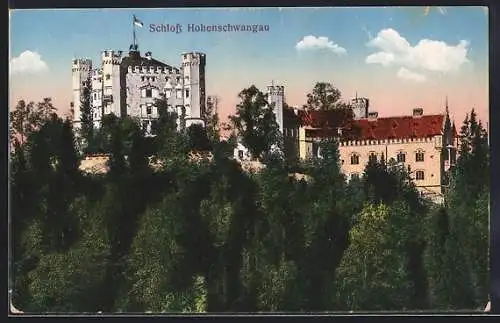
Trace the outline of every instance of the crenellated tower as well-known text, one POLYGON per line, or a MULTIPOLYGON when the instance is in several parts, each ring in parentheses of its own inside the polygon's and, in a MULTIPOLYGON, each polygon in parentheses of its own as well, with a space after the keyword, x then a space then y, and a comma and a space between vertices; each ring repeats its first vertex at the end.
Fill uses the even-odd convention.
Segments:
POLYGON ((102 89, 98 89, 102 92, 101 107, 100 115, 112 113, 119 117, 124 114, 121 108, 120 92, 121 84, 120 65, 122 61, 122 51, 104 50, 101 54, 101 59, 102 89))
POLYGON ((84 58, 82 59, 73 59, 72 64, 72 82, 73 92, 74 126, 76 130, 80 127, 81 117, 81 113, 80 109, 84 87, 89 86, 88 81, 92 72, 92 60, 84 58))
POLYGON ((205 53, 193 52, 182 54, 182 64, 181 66, 183 78, 183 95, 185 114, 186 127, 188 127, 192 124, 196 123, 204 125, 203 115, 205 113, 206 97, 205 73, 206 59, 205 53))
POLYGON ((274 84, 267 87, 267 99, 269 104, 273 109, 274 114, 279 127, 279 131, 283 134, 283 130, 284 126, 283 121, 284 98, 284 86, 279 86, 274 84))

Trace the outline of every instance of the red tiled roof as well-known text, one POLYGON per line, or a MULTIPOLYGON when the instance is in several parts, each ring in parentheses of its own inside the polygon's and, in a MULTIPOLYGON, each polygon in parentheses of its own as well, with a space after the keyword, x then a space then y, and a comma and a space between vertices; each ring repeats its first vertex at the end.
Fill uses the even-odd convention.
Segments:
POLYGON ((312 113, 302 112, 301 119, 304 125, 308 125, 314 128, 322 128, 320 129, 311 129, 307 131, 309 136, 319 137, 331 135, 333 132, 329 130, 336 127, 343 127, 343 134, 347 134, 345 130, 355 129, 358 128, 356 132, 348 132, 351 138, 348 139, 371 139, 375 140, 397 138, 416 138, 431 137, 442 133, 443 123, 445 119, 445 115, 426 115, 418 117, 407 116, 379 118, 375 120, 362 119, 349 122, 340 120, 335 122, 329 119, 326 123, 326 128, 320 125, 326 122, 314 118, 318 116, 318 110, 312 113), (329 124, 336 124, 333 127, 329 124), (353 134, 355 138, 352 138, 353 134))
POLYGON ((379 139, 402 138, 418 138, 429 137, 441 134, 445 115, 428 115, 415 118, 411 116, 379 118, 373 121, 365 119, 356 121, 356 123, 361 127, 361 139, 379 139))

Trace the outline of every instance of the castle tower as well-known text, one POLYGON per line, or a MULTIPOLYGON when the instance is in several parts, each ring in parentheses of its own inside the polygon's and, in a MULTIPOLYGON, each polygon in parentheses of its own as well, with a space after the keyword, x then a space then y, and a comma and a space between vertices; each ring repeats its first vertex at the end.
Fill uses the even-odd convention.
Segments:
POLYGON ((191 53, 183 53, 182 56, 183 96, 185 111, 186 128, 195 123, 204 125, 203 116, 205 112, 206 97, 205 96, 205 74, 206 58, 205 54, 193 52, 191 53))
POLYGON ((74 119, 73 117, 74 127, 76 129, 80 128, 81 114, 80 110, 83 91, 84 87, 88 85, 87 82, 88 81, 92 71, 92 61, 89 59, 73 59, 72 64, 72 77, 73 99, 74 119))
POLYGON ((354 119, 357 120, 361 119, 365 119, 368 117, 369 105, 369 101, 367 98, 357 97, 357 94, 356 97, 351 100, 351 104, 352 110, 354 114, 354 119))
POLYGON ((284 86, 278 86, 272 85, 267 87, 267 93, 268 97, 267 99, 269 104, 273 109, 279 128, 279 132, 283 133, 283 120, 284 98, 284 86))
POLYGON ((218 113, 218 107, 219 99, 217 96, 213 95, 209 95, 207 98, 207 101, 206 112, 211 114, 208 116, 212 116, 218 113))
POLYGON ((122 51, 105 50, 101 53, 102 65, 102 114, 108 114, 112 113, 119 117, 127 113, 121 110, 120 90, 121 86, 120 71, 120 66, 122 59, 122 51))

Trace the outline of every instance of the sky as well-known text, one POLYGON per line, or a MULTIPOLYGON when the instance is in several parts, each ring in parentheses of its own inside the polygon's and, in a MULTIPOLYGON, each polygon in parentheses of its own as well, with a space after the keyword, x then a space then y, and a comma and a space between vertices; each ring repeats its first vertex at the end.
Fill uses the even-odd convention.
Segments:
POLYGON ((151 51, 154 58, 174 66, 180 66, 181 53, 196 51, 205 53, 207 58, 206 73, 207 95, 219 96, 219 109, 222 119, 235 112, 239 92, 253 84, 263 91, 272 83, 285 86, 286 103, 300 108, 306 101, 306 96, 317 82, 329 82, 340 90, 345 101, 358 96, 370 99, 370 110, 379 112, 379 117, 409 115, 414 107, 422 107, 425 114, 444 112, 447 97, 450 112, 458 126, 473 107, 483 122, 488 122, 489 97, 488 62, 488 13, 485 7, 372 7, 344 8, 258 8, 160 9, 28 10, 10 11, 10 109, 21 99, 38 102, 44 97, 51 97, 61 114, 67 113, 72 100, 71 77, 71 63, 73 58, 90 58, 95 66, 100 65, 100 52, 107 49, 127 51, 132 41, 132 18, 134 14, 145 24, 136 31, 140 52, 151 51), (261 32, 189 32, 189 24, 222 25, 257 25, 261 32), (182 32, 151 32, 151 24, 181 24, 182 32))

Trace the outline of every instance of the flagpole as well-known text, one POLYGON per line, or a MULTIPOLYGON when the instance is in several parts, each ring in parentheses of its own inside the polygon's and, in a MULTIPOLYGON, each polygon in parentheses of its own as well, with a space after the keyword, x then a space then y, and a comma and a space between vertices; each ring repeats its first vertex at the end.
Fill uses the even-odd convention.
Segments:
POLYGON ((134 15, 132 24, 133 26, 133 50, 137 50, 136 40, 136 36, 135 19, 135 15, 134 15))

